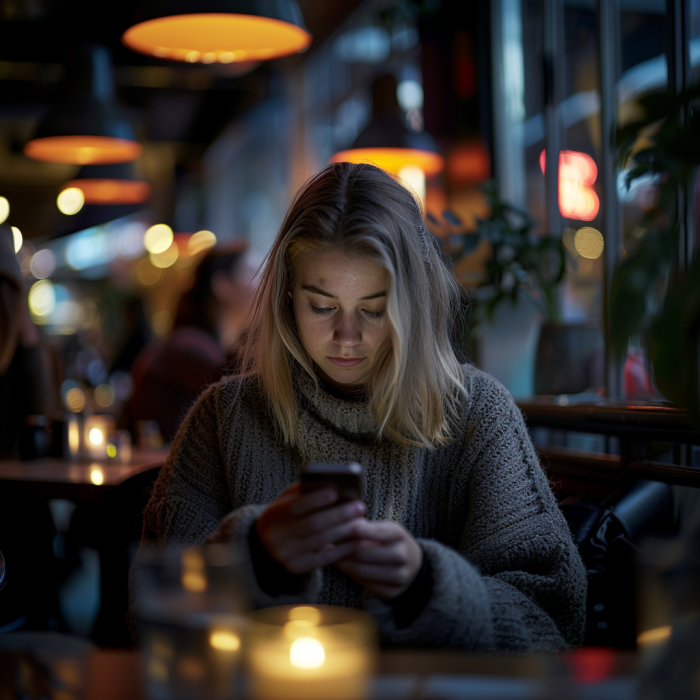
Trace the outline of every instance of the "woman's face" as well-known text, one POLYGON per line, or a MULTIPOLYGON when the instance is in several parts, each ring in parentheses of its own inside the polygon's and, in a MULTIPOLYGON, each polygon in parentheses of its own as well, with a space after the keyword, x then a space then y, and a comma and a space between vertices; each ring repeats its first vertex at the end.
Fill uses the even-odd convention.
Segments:
POLYGON ((292 291, 293 311, 299 336, 302 344, 319 369, 322 377, 330 382, 347 388, 367 382, 381 346, 389 336, 389 325, 386 318, 386 299, 389 283, 389 276, 385 268, 368 258, 336 249, 326 249, 302 256, 297 263, 292 291))

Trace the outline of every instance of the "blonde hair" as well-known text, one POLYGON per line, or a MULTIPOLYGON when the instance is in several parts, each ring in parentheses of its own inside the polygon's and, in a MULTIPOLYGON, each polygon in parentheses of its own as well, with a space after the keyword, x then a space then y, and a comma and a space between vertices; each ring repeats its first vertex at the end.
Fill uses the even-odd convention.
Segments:
POLYGON ((383 266, 389 273, 386 307, 389 339, 378 353, 367 387, 372 410, 378 425, 377 439, 387 436, 402 444, 432 448, 450 441, 450 422, 458 419, 458 399, 464 392, 462 370, 449 340, 450 322, 459 311, 459 286, 450 265, 433 235, 425 227, 420 206, 411 192, 381 169, 365 164, 337 163, 329 166, 308 181, 297 193, 265 262, 252 313, 251 326, 242 351, 242 376, 257 376, 286 444, 295 446, 298 436, 298 405, 294 390, 293 367, 296 362, 319 386, 312 362, 297 334, 289 291, 298 257, 322 248, 335 248, 368 257, 383 266))

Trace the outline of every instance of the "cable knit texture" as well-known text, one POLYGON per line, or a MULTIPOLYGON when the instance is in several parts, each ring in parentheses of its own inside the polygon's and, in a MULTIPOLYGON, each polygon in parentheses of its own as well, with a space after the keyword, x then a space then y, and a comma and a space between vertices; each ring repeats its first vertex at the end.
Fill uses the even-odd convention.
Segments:
POLYGON ((304 602, 366 608, 377 620, 385 645, 521 652, 553 651, 582 643, 586 581, 583 565, 543 472, 520 413, 506 389, 492 377, 471 366, 464 365, 466 396, 461 402, 460 422, 449 445, 433 450, 400 446, 390 439, 375 440, 376 423, 367 403, 340 399, 315 386, 311 378, 301 372, 297 379, 300 437, 297 449, 284 448, 255 381, 229 378, 208 388, 190 411, 177 436, 145 512, 144 542, 200 544, 206 540, 232 540, 248 553, 248 531, 267 504, 297 479, 300 462, 358 462, 366 468, 365 499, 368 519, 398 521, 417 539, 429 561, 433 595, 408 627, 396 626, 391 602, 363 595, 363 588, 332 565, 297 578, 297 586, 281 595, 269 596, 256 581, 252 565, 247 567, 251 597, 257 607, 304 602))

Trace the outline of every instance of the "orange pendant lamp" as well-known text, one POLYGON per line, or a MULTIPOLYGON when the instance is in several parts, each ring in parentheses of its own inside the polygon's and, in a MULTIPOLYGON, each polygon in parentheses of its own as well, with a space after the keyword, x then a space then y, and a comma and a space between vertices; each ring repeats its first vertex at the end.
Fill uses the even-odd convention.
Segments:
POLYGON ((78 188, 83 192, 85 204, 107 205, 140 204, 149 198, 152 190, 150 184, 136 178, 132 163, 118 163, 120 164, 83 166, 75 179, 65 183, 61 189, 78 188))
POLYGON ((47 162, 78 165, 116 163, 135 160, 142 153, 142 146, 137 140, 133 129, 115 95, 111 56, 107 47, 96 45, 84 45, 75 50, 67 69, 67 76, 63 86, 63 94, 40 123, 34 136, 24 147, 24 154, 34 159, 47 162))
POLYGON ((268 60, 304 51, 310 45, 312 37, 305 25, 296 0, 146 0, 137 11, 137 22, 123 34, 122 41, 127 47, 137 52, 169 60, 197 63, 225 63, 268 60))
POLYGON ((383 75, 374 80, 372 89, 373 103, 373 116, 369 125, 357 138, 350 149, 338 152, 331 157, 330 162, 371 163, 393 174, 400 176, 406 169, 415 168, 420 169, 426 178, 433 177, 444 169, 445 161, 440 154, 432 137, 425 131, 414 133, 407 128, 402 117, 396 94, 396 79, 391 75, 383 75))

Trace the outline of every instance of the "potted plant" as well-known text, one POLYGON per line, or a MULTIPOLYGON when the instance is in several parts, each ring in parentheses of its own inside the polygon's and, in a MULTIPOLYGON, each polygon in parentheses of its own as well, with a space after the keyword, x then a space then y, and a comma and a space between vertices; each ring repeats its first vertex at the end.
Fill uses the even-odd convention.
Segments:
POLYGON ((640 118, 617 131, 616 143, 619 148, 619 167, 628 169, 626 183, 628 187, 638 178, 652 176, 658 190, 657 203, 647 211, 642 224, 643 234, 614 271, 610 295, 610 336, 613 351, 619 359, 623 358, 631 340, 639 338, 646 351, 654 380, 661 393, 678 406, 690 409, 695 425, 700 428, 698 369, 700 328, 700 255, 696 249, 691 260, 681 264, 679 252, 679 225, 676 213, 679 194, 683 190, 693 197, 692 183, 700 161, 700 117, 693 107, 700 97, 700 85, 676 93, 671 91, 650 93, 639 100, 640 118))
MULTIPOLYGON (((535 234, 537 222, 526 212, 502 200, 492 180, 483 186, 491 214, 485 219, 478 218, 476 231, 465 231, 462 222, 452 212, 445 212, 444 219, 456 230, 450 237, 451 254, 458 272, 461 261, 485 241, 489 241, 491 253, 486 262, 486 273, 469 295, 476 301, 470 318, 470 336, 486 322, 493 321, 496 310, 506 303, 516 305, 520 299, 525 299, 537 309, 543 321, 537 348, 534 389, 535 393, 577 393, 589 388, 591 358, 602 353, 602 334, 588 324, 562 324, 558 290, 566 272, 566 250, 558 236, 535 234)), ((434 216, 431 223, 439 225, 434 216)))

